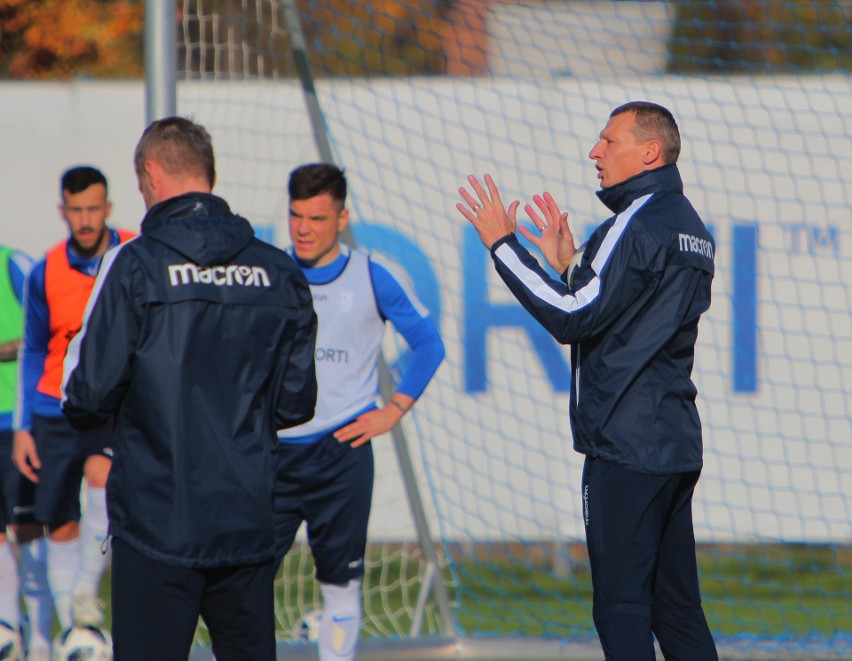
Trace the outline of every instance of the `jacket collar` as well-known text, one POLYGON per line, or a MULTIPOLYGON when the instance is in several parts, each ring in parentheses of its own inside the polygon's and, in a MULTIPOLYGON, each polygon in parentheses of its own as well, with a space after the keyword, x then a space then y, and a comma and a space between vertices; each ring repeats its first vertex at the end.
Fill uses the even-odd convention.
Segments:
POLYGON ((169 247, 187 257, 196 264, 203 266, 228 263, 247 246, 254 236, 253 228, 246 220, 232 213, 226 201, 214 195, 205 193, 189 193, 165 200, 151 207, 143 220, 141 228, 143 235, 169 247))
POLYGON ((207 216, 220 217, 231 215, 230 209, 226 201, 212 194, 204 193, 186 193, 160 202, 150 208, 143 219, 143 227, 146 222, 154 223, 174 218, 201 217, 207 216))
POLYGON ((597 196, 612 212, 618 214, 625 210, 638 198, 648 194, 658 192, 683 194, 683 184, 676 163, 671 163, 651 170, 647 170, 611 187, 597 191, 597 196))

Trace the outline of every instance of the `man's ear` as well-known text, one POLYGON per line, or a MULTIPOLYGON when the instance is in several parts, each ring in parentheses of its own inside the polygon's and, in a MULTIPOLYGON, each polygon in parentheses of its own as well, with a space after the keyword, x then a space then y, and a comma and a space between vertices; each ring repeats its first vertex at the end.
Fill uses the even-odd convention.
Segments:
POLYGON ((144 162, 144 170, 150 186, 152 190, 158 190, 161 186, 163 170, 159 162, 153 159, 149 159, 144 162))
POLYGON ((652 165, 662 160, 662 143, 658 140, 651 140, 646 143, 643 159, 645 165, 652 165))
POLYGON ((345 208, 341 210, 338 219, 338 232, 342 232, 347 227, 349 219, 349 210, 345 208))

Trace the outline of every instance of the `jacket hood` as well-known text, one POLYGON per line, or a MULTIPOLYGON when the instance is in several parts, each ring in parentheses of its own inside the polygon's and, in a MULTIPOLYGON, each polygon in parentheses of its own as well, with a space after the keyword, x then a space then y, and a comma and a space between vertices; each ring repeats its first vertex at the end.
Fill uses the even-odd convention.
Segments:
POLYGON ((638 198, 644 195, 657 192, 676 193, 683 194, 683 184, 675 162, 651 170, 647 170, 611 187, 597 191, 597 196, 612 212, 618 214, 625 210, 638 198))
POLYGON ((212 194, 200 193, 189 193, 160 202, 149 209, 142 222, 141 229, 142 234, 177 251, 198 265, 210 266, 229 262, 245 248, 254 236, 254 231, 247 220, 232 213, 226 201, 212 194))

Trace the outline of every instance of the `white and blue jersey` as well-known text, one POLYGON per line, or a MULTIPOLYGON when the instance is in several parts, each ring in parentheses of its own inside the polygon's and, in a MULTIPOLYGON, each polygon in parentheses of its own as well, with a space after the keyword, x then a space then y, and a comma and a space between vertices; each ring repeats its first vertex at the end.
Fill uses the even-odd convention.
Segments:
POLYGON ((318 388, 316 414, 310 422, 278 432, 279 441, 287 443, 312 443, 347 423, 366 411, 377 407, 376 400, 379 390, 378 362, 386 321, 390 322, 410 346, 412 353, 396 391, 416 399, 422 394, 444 357, 444 346, 434 322, 416 296, 409 280, 399 269, 377 257, 341 244, 341 254, 330 264, 319 267, 307 267, 296 259, 309 282, 319 323, 315 357, 318 388))

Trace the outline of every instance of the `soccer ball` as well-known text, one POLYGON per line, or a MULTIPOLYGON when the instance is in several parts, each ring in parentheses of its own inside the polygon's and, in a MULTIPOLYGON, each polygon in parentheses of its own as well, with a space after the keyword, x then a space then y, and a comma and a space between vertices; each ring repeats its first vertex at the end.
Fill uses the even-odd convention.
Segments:
POLYGON ((20 638, 17 632, 10 624, 3 620, 0 620, 0 661, 17 661, 21 655, 20 642, 20 638))
POLYGON ((305 613, 297 622, 294 629, 295 638, 299 641, 305 643, 312 643, 317 642, 319 635, 320 623, 322 614, 321 610, 317 609, 305 613))
POLYGON ((53 645, 53 661, 112 661, 113 657, 111 637, 107 630, 96 627, 72 627, 62 630, 55 639, 53 645))

